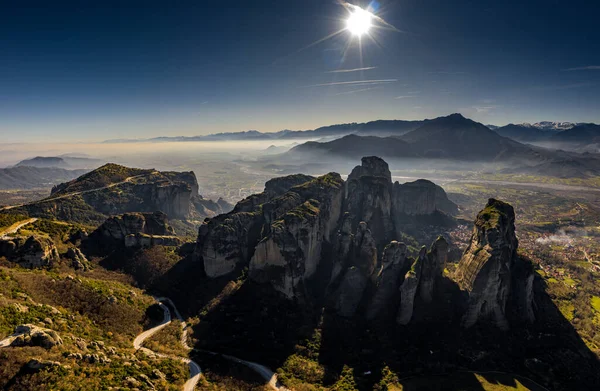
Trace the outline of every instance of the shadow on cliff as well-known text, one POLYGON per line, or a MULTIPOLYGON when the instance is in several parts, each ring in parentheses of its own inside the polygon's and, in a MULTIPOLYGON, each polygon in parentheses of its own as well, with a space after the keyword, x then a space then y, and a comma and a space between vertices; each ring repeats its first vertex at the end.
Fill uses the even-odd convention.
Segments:
POLYGON ((589 349, 568 320, 561 313, 547 293, 545 282, 537 276, 534 282, 536 313, 534 324, 524 324, 516 310, 507 314, 511 325, 509 331, 502 331, 492 324, 480 323, 468 329, 463 328, 460 323, 464 308, 464 294, 452 280, 445 278, 432 303, 416 303, 414 318, 408 326, 398 326, 395 322, 395 313, 390 312, 372 322, 367 322, 360 314, 352 319, 345 319, 327 312, 321 327, 322 337, 319 360, 326 370, 324 385, 332 385, 344 372, 344 365, 353 368, 354 381, 360 390, 386 389, 381 386, 389 381, 390 370, 400 378, 398 382, 406 390, 485 390, 484 385, 493 384, 516 388, 519 383, 532 390, 593 390, 600 384, 600 364, 596 356, 589 349))
POLYGON ((228 354, 265 365, 273 369, 281 367, 289 355, 293 353, 298 341, 308 338, 312 334, 318 318, 317 314, 296 303, 281 297, 279 293, 266 285, 260 285, 250 280, 241 280, 225 294, 220 295, 200 312, 200 321, 193 329, 193 336, 196 341, 196 348, 228 354))

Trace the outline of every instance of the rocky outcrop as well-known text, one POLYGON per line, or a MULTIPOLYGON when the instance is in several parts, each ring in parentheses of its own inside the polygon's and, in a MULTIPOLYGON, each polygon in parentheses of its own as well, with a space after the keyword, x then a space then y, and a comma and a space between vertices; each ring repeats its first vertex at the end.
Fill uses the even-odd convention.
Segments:
POLYGON ((153 245, 158 245, 175 246, 181 244, 181 240, 176 236, 174 230, 168 223, 167 215, 162 212, 155 212, 153 213, 128 213, 121 215, 114 216, 106 220, 91 236, 103 240, 107 240, 124 245, 126 247, 149 247, 153 245))
POLYGON ((422 266, 424 259, 425 248, 423 248, 420 253, 418 258, 413 262, 410 270, 406 274, 400 290, 401 292, 401 301, 396 320, 399 325, 407 325, 412 318, 414 307, 414 303, 418 290, 422 266))
POLYGON ((249 277, 259 282, 269 282, 277 290, 289 298, 303 296, 303 284, 313 276, 320 263, 323 242, 329 242, 338 222, 341 209, 343 182, 339 174, 328 174, 290 189, 287 193, 263 205, 262 209, 265 226, 262 231, 264 236, 258 244, 249 265, 249 277))
POLYGON ((366 313, 367 319, 373 319, 390 307, 392 301, 399 289, 403 276, 406 271, 406 263, 407 249, 406 244, 393 241, 385 247, 382 258, 382 264, 377 274, 376 289, 366 313))
POLYGON ((448 256, 448 244, 443 237, 438 237, 438 239, 432 244, 431 249, 426 255, 426 259, 422 266, 422 272, 420 282, 420 296, 424 303, 428 303, 432 301, 436 281, 442 276, 448 256))
POLYGON ((522 297, 524 311, 531 320, 533 312, 532 274, 523 268, 517 254, 518 241, 515 232, 515 214, 512 206, 496 199, 490 199, 485 207, 477 216, 470 242, 461 259, 456 272, 456 280, 461 288, 469 293, 468 309, 463 318, 464 327, 469 327, 480 321, 490 321, 503 330, 509 328, 507 316, 507 305, 512 295, 522 297), (514 280, 518 274, 521 281, 516 284, 514 280), (517 293, 519 289, 525 289, 519 294, 517 293))
POLYGON ((412 320, 417 296, 420 299, 419 304, 426 305, 432 302, 435 293, 436 287, 442 277, 444 268, 447 258, 448 245, 446 241, 443 237, 438 237, 429 250, 424 245, 420 250, 418 258, 412 265, 410 269, 406 274, 401 287, 401 302, 397 317, 397 323, 403 325, 407 324, 412 320))
POLYGON ((361 222, 366 222, 379 243, 388 242, 394 233, 394 228, 392 216, 392 190, 391 173, 387 163, 380 158, 372 156, 361 158, 361 166, 356 166, 348 177, 345 190, 347 212, 351 215, 354 229, 361 222))
MULTIPOLYGON (((406 212, 414 216, 430 213, 440 213, 441 205, 447 199, 442 189, 427 181, 416 186, 409 186, 412 192, 426 201, 414 201, 414 205, 409 205, 408 195, 398 193, 397 200, 403 200, 401 213, 396 211, 390 170, 386 162, 377 157, 366 157, 353 169, 345 184, 339 174, 332 173, 316 178, 300 174, 272 179, 266 183, 264 192, 248 197, 237 204, 231 212, 206 220, 200 227, 194 258, 202 263, 207 276, 213 278, 223 276, 248 266, 249 278, 260 283, 267 283, 288 298, 300 298, 307 293, 306 284, 323 267, 325 275, 319 275, 320 281, 330 281, 325 288, 333 307, 343 316, 352 316, 363 302, 370 318, 376 316, 386 304, 398 299, 396 295, 408 267, 405 263, 406 246, 396 242, 391 243, 383 260, 378 258, 385 246, 400 236, 395 227, 396 216, 406 212), (363 297, 367 289, 376 292, 374 297, 363 297)), ((440 275, 444 264, 446 247, 440 242, 434 250, 435 255, 427 258, 425 276, 421 284, 422 294, 426 302, 431 298, 436 276, 440 275)))
POLYGON ((24 237, 0 238, 0 256, 4 256, 8 259, 19 264, 23 267, 30 268, 37 268, 50 266, 54 263, 60 260, 59 254, 53 241, 48 237, 33 235, 34 236, 24 237))
POLYGON ((50 349, 58 345, 62 345, 63 341, 56 331, 39 327, 31 324, 24 324, 16 327, 15 330, 16 338, 12 341, 11 346, 40 346, 47 349, 50 349))
POLYGON ((349 254, 349 259, 344 262, 348 267, 342 278, 341 283, 337 292, 335 308, 338 314, 345 317, 350 317, 355 314, 363 297, 364 292, 369 283, 373 283, 377 276, 375 272, 377 266, 378 256, 376 244, 372 234, 365 222, 361 222, 358 226, 352 245, 352 250, 349 254))
POLYGON ((76 248, 70 248, 67 250, 66 257, 72 260, 71 266, 76 270, 87 271, 90 267, 89 262, 85 256, 80 249, 76 248))
POLYGON ((437 211, 441 211, 450 215, 456 215, 458 212, 458 206, 449 200, 445 192, 441 187, 430 181, 423 179, 419 180, 402 184, 395 182, 393 186, 393 205, 396 213, 412 216, 419 215, 429 215, 437 211))
POLYGON ((291 209, 300 205, 302 201, 297 193, 285 195, 291 188, 300 185, 314 178, 303 175, 291 175, 267 181, 264 192, 250 196, 236 204, 231 212, 217 216, 211 219, 206 219, 200 227, 196 247, 194 251, 194 259, 203 263, 205 272, 208 276, 213 278, 228 274, 241 267, 248 266, 258 243, 263 238, 262 234, 263 225, 269 231, 271 223, 278 219, 291 209))

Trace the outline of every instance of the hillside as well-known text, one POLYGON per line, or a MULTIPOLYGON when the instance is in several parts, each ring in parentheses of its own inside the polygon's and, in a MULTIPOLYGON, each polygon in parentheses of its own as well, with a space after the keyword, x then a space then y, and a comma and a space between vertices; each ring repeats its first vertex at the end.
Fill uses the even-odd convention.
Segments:
POLYGON ((108 164, 68 182, 60 184, 54 187, 50 196, 42 200, 8 208, 9 213, 23 214, 32 217, 42 217, 76 222, 96 226, 102 223, 108 216, 130 212, 150 212, 161 211, 167 214, 171 219, 188 220, 200 219, 223 212, 229 206, 225 203, 203 199, 198 192, 198 185, 194 172, 161 172, 151 169, 130 168, 114 164, 108 164))
POLYGON ((332 141, 323 143, 315 142, 308 142, 297 146, 291 149, 286 155, 290 156, 305 155, 305 154, 326 157, 332 155, 354 158, 358 156, 378 155, 379 156, 392 158, 405 157, 416 157, 415 152, 408 143, 398 138, 392 137, 383 138, 372 136, 349 135, 332 141))
POLYGON ((25 166, 19 166, 15 167, 5 168, 0 169, 0 189, 27 189, 49 187, 67 181, 71 180, 87 172, 89 170, 68 170, 60 168, 45 168, 25 166))
POLYGON ((80 169, 93 169, 99 167, 104 161, 81 156, 62 155, 57 157, 47 157, 39 156, 29 159, 23 160, 16 164, 16 166, 26 166, 42 168, 56 167, 57 168, 80 169))
POLYGON ((529 158, 532 152, 530 148, 512 140, 502 137, 482 124, 466 118, 459 114, 453 114, 446 117, 440 117, 430 121, 403 136, 402 139, 408 142, 418 152, 421 157, 456 159, 470 161, 487 161, 504 160, 516 158, 529 158))

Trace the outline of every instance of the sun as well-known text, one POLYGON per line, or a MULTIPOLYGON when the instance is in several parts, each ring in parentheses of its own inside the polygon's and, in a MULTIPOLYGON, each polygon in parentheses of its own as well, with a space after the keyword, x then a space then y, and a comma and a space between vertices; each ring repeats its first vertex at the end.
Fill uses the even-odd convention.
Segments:
POLYGON ((368 32, 372 25, 372 17, 371 13, 367 11, 360 8, 356 7, 347 20, 346 25, 346 29, 351 32, 355 36, 360 37, 368 32))

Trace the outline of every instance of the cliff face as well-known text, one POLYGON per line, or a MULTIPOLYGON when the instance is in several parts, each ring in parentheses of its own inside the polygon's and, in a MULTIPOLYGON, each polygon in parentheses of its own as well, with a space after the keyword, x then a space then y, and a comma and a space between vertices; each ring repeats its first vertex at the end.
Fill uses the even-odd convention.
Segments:
POLYGON ((292 188, 285 195, 266 204, 263 210, 266 226, 263 230, 266 234, 260 241, 250 262, 249 276, 259 282, 271 282, 274 288, 290 298, 303 295, 301 285, 313 276, 320 264, 322 247, 325 242, 329 242, 338 221, 341 208, 343 182, 339 174, 328 174, 292 188))
POLYGON ((378 241, 384 242, 393 235, 394 226, 392 220, 392 189, 391 174, 387 163, 378 157, 363 157, 361 165, 354 168, 348 177, 345 191, 346 207, 352 219, 352 225, 354 229, 362 222, 366 222, 378 241))
POLYGON ((134 212, 147 212, 162 211, 173 219, 198 219, 219 214, 229 211, 230 205, 222 201, 218 202, 203 199, 199 194, 198 183, 194 172, 161 172, 151 169, 136 169, 113 164, 107 164, 69 182, 55 186, 50 197, 15 209, 31 216, 100 225, 109 216, 134 212))
POLYGON ((250 279, 263 283, 269 283, 288 298, 302 297, 306 293, 305 284, 322 267, 331 274, 322 277, 331 282, 327 289, 340 313, 349 316, 355 313, 363 299, 363 291, 369 286, 377 285, 380 290, 369 311, 374 316, 381 311, 383 303, 388 302, 401 282, 405 268, 406 246, 396 242, 390 246, 384 261, 380 263, 379 257, 386 245, 396 238, 395 215, 406 212, 416 215, 440 210, 437 203, 446 195, 434 185, 417 188, 413 193, 419 195, 426 187, 431 194, 431 199, 426 207, 404 203, 400 213, 395 210, 391 174, 387 163, 378 157, 364 157, 360 166, 355 167, 345 183, 338 174, 332 173, 316 178, 299 174, 273 179, 267 182, 263 193, 253 195, 239 202, 231 212, 208 219, 201 225, 194 257, 203 264, 207 276, 214 278, 248 267, 250 279), (438 191, 444 194, 440 199, 438 191), (328 254, 324 259, 324 250, 328 254))
POLYGON ((286 212, 302 203, 299 194, 294 192, 287 194, 290 189, 303 183, 310 177, 302 175, 292 175, 269 181, 264 192, 250 196, 238 203, 230 213, 220 215, 204 221, 200 228, 196 248, 194 252, 194 258, 203 263, 206 274, 212 278, 222 276, 232 272, 238 268, 248 266, 258 243, 262 238, 262 228, 264 224, 270 230, 270 224, 283 216, 286 212))
POLYGON ((416 300, 418 296, 421 304, 427 305, 432 302, 435 291, 442 277, 444 268, 447 258, 448 245, 446 241, 443 237, 438 237, 429 250, 424 245, 420 250, 418 258, 414 261, 410 269, 405 276, 401 288, 401 303, 396 319, 398 324, 405 325, 409 323, 412 319, 416 300))
POLYGON ((385 247, 382 258, 382 264, 377 274, 376 285, 376 289, 366 313, 367 319, 372 319, 385 312, 391 305, 394 298, 399 290, 403 275, 406 273, 407 265, 407 249, 406 244, 393 241, 385 247))
POLYGON ((517 254, 518 241, 515 234, 515 218, 514 209, 508 204, 498 200, 490 199, 485 207, 477 216, 471 240, 460 261, 456 274, 456 280, 461 288, 469 293, 469 302, 468 309, 463 319, 464 326, 469 327, 480 321, 491 321, 500 328, 505 329, 509 327, 507 316, 507 305, 511 297, 522 297, 522 306, 529 321, 533 318, 533 298, 532 287, 533 275, 522 263, 517 254))
MULTIPOLYGON (((422 217, 428 226, 435 220, 427 216, 445 216, 446 221, 454 221, 447 215, 456 213, 458 207, 449 200, 442 188, 426 180, 392 185, 388 164, 376 157, 365 157, 360 166, 355 167, 345 183, 338 174, 332 173, 316 178, 303 175, 295 175, 269 180, 263 193, 251 196, 238 203, 231 212, 205 221, 200 228, 194 258, 203 264, 207 277, 215 278, 248 268, 248 278, 262 284, 268 284, 286 298, 306 303, 322 300, 330 310, 343 317, 365 316, 369 320, 395 317, 397 324, 406 325, 429 318, 439 312, 438 298, 457 300, 446 304, 459 311, 465 307, 458 289, 443 291, 451 282, 443 275, 448 256, 448 243, 441 235, 428 248, 422 247, 416 260, 408 257, 408 246, 395 240, 402 235, 401 219, 417 225, 422 217)), ((514 231, 514 212, 510 205, 491 199, 489 204, 478 216, 470 245, 464 254, 457 271, 458 283, 469 295, 468 309, 464 315, 464 326, 470 326, 480 319, 491 317, 499 327, 506 327, 506 306, 514 304, 522 319, 533 320, 533 278, 530 268, 517 260, 516 251, 518 244, 514 231)))
POLYGON ((404 214, 412 216, 417 215, 426 215, 434 213, 436 211, 441 211, 450 215, 456 215, 458 211, 458 206, 448 199, 445 192, 441 187, 430 181, 422 179, 416 181, 400 184, 397 181, 393 186, 393 202, 394 208, 397 213, 404 214))
POLYGON ((149 247, 153 245, 164 245, 173 246, 181 244, 180 239, 176 237, 173 229, 168 223, 167 215, 162 212, 155 212, 153 213, 128 213, 121 215, 114 216, 108 219, 98 228, 91 235, 92 238, 99 238, 99 240, 108 240, 112 242, 124 245, 126 247, 149 247))

